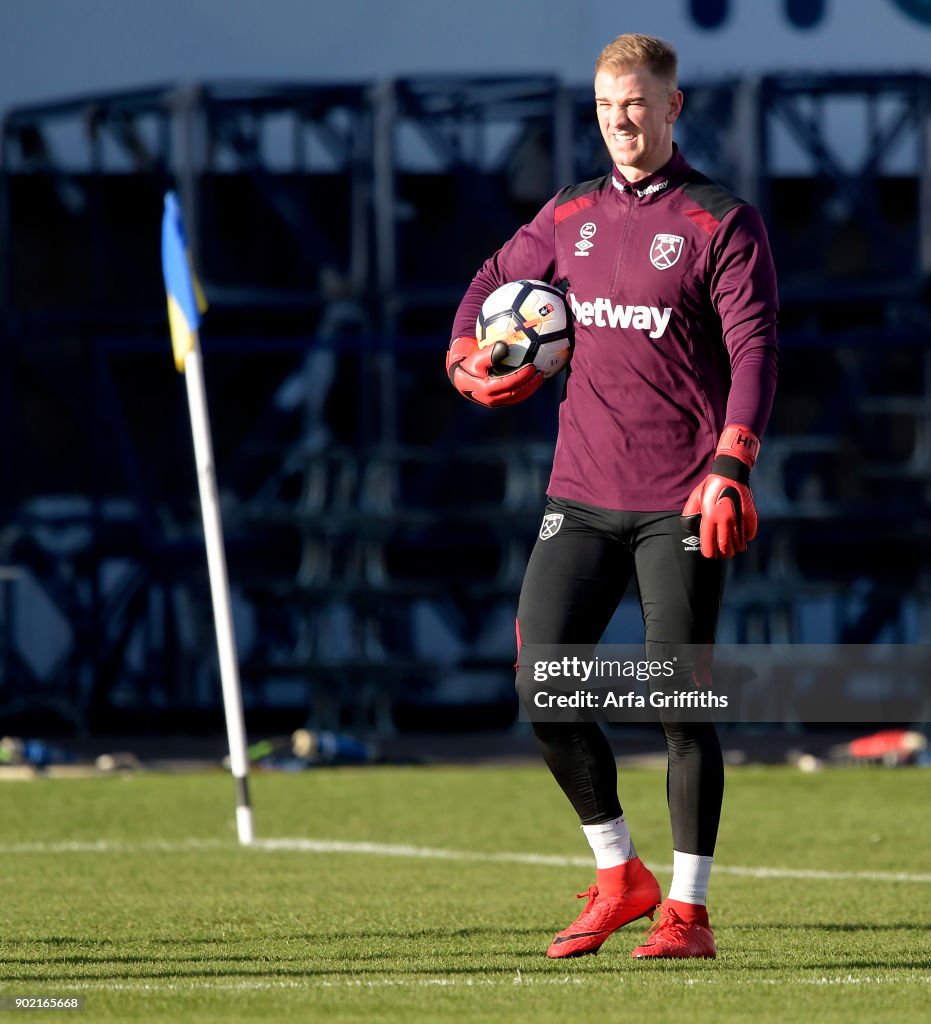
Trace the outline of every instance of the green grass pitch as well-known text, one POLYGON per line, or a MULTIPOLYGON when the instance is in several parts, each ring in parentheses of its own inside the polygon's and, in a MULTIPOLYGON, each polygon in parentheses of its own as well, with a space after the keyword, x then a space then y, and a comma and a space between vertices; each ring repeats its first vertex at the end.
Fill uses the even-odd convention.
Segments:
MULTIPOLYGON (((833 770, 807 776, 787 768, 731 768, 709 906, 720 950, 717 961, 637 962, 629 958, 647 923, 637 922, 611 937, 598 956, 560 962, 544 957, 549 940, 581 909, 574 897, 593 880, 587 849, 567 804, 541 765, 515 767, 379 767, 252 775, 257 836, 320 841, 316 845, 242 848, 235 841, 232 781, 220 771, 185 775, 140 774, 76 780, 43 779, 0 786, 0 915, 0 995, 82 996, 84 1012, 36 1011, 30 1019, 102 1021, 565 1022, 837 1022, 925 1020, 931 1005, 931 772, 920 769, 833 770)), ((643 769, 621 771, 621 795, 639 851, 667 887, 671 854, 662 771, 643 769)))

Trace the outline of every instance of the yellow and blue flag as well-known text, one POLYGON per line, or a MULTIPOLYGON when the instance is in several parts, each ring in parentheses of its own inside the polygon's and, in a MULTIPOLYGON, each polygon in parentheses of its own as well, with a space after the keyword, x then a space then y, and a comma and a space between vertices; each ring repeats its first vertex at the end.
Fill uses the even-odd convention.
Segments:
POLYGON ((196 347, 201 314, 207 309, 205 297, 193 269, 191 254, 187 245, 181 209, 176 193, 171 190, 165 194, 162 227, 162 265, 168 308, 169 323, 175 362, 178 371, 184 373, 186 355, 196 347))

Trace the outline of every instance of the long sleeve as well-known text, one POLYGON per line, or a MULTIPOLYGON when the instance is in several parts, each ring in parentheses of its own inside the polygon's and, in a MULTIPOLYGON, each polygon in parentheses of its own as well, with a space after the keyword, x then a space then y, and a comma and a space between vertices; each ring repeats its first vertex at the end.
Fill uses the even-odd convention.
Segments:
POLYGON ((722 223, 711 249, 712 271, 711 297, 722 324, 723 339, 729 355, 731 381, 724 422, 749 426, 759 437, 763 433, 770 416, 778 373, 778 349, 777 332, 778 300, 776 276, 766 231, 760 214, 751 206, 741 205, 722 223))

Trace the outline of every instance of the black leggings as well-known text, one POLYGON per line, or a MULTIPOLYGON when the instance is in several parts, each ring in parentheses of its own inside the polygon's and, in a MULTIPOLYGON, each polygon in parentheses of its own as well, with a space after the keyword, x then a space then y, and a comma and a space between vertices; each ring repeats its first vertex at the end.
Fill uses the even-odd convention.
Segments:
MULTIPOLYGON (((687 543, 677 512, 637 513, 606 510, 552 497, 524 576, 517 617, 519 643, 597 645, 632 577, 636 576, 644 622, 647 659, 662 660, 665 645, 712 643, 722 595, 724 562, 707 559, 687 543)), ((668 752, 667 791, 674 849, 687 854, 713 855, 724 791, 723 757, 714 724, 662 721, 668 752)), ((615 758, 604 732, 596 722, 551 723, 534 721, 533 728, 548 767, 577 812, 582 824, 594 824, 621 816, 615 758)), ((526 669, 518 670, 517 689, 532 694, 532 681, 526 669)))

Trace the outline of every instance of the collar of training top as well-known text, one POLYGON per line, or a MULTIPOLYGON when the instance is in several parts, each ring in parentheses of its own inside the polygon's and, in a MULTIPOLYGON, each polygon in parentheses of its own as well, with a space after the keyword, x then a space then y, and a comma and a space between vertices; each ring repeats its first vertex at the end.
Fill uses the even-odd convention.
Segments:
POLYGON ((686 178, 691 168, 674 142, 672 157, 664 166, 646 177, 633 183, 627 181, 615 165, 612 172, 612 183, 617 194, 641 202, 653 201, 669 189, 681 184, 686 178))

